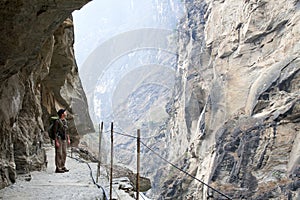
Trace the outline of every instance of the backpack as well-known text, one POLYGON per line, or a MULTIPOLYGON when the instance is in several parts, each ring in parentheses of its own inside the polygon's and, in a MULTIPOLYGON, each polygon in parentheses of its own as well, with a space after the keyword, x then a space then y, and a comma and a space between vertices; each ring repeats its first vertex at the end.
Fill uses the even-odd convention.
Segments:
POLYGON ((59 119, 59 117, 57 116, 52 116, 50 119, 50 125, 48 129, 48 133, 49 137, 53 140, 55 140, 56 136, 56 133, 54 131, 54 127, 55 121, 59 119))

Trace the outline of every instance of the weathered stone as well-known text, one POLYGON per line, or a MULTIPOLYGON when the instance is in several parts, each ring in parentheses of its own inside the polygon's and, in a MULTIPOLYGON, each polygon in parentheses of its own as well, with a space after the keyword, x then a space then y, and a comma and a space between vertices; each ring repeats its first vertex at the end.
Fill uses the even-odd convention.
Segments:
MULTIPOLYGON (((179 47, 178 78, 173 106, 169 108, 171 117, 168 126, 165 139, 168 148, 164 150, 170 159, 179 165, 185 159, 195 159, 198 167, 195 176, 205 182, 234 199, 298 199, 299 188, 296 181, 299 173, 299 142, 293 142, 299 140, 299 73, 300 59, 299 42, 300 18, 299 1, 286 1, 276 2, 251 0, 243 1, 226 0, 222 1, 196 1, 186 1, 186 18, 182 19, 179 27, 185 33, 190 24, 197 24, 196 35, 203 40, 197 41, 189 39, 189 34, 180 34, 179 47), (196 53, 208 56, 203 64, 199 61, 202 57, 192 57, 194 48, 203 50, 196 53), (203 12, 203 7, 205 12, 203 20, 198 14, 203 12), (190 147, 187 153, 184 147, 190 147), (202 94, 195 97, 200 90, 202 94), (199 87, 189 87, 195 84, 199 87), (192 70, 189 66, 196 66, 192 70), (199 74, 191 77, 190 74, 199 74), (204 20, 204 26, 200 23, 204 20)), ((225 197, 195 181, 189 182, 187 189, 180 193, 182 181, 179 173, 163 181, 163 189, 161 196, 176 199, 187 197, 191 199, 221 199, 225 197)), ((186 170, 191 173, 191 168, 186 170)))
MULTIPOLYGON (((128 168, 115 165, 114 164, 113 171, 113 178, 118 180, 119 178, 126 177, 125 179, 129 179, 130 181, 133 185, 133 190, 136 191, 136 186, 137 174, 134 173, 130 170, 128 168)), ((149 178, 144 177, 140 176, 140 180, 139 184, 140 188, 139 188, 141 192, 145 192, 151 189, 151 182, 149 178)))
POLYGON ((62 0, 54 1, 42 1, 36 0, 28 1, 16 0, 8 1, 4 0, 0 4, 1 39, 0 44, 1 48, 0 53, 0 99, 1 103, 0 108, 0 145, 1 159, 0 166, 1 175, 0 182, 0 189, 14 182, 17 174, 24 174, 28 173, 32 170, 42 170, 46 163, 46 156, 43 147, 45 131, 48 125, 49 115, 54 114, 59 107, 66 107, 70 113, 70 120, 71 133, 74 144, 78 143, 79 132, 84 133, 94 129, 87 114, 76 116, 76 107, 79 107, 87 113, 87 106, 85 96, 82 89, 78 74, 73 51, 73 29, 71 20, 63 21, 71 14, 73 10, 81 8, 88 0, 78 0, 66 1, 62 0), (76 122, 84 123, 84 126, 77 123, 82 128, 76 129, 76 122), (46 82, 50 76, 52 81, 46 82), (69 98, 73 95, 73 100, 69 98))

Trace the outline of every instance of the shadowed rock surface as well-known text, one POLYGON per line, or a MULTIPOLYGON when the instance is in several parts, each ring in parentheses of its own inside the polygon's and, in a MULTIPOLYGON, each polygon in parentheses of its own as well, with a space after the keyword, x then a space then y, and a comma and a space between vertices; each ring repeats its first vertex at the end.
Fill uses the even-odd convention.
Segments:
POLYGON ((89 1, 83 0, 59 1, 38 1, 6 0, 0 2, 0 19, 1 25, 0 30, 1 34, 0 67, 0 150, 1 154, 0 165, 0 189, 16 181, 16 174, 25 174, 33 170, 39 170, 45 168, 46 155, 43 146, 48 125, 50 116, 55 114, 59 108, 67 108, 71 138, 74 146, 78 144, 79 135, 92 131, 93 127, 87 111, 88 111, 86 100, 79 77, 73 51, 73 25, 70 16, 73 10, 78 9, 89 1))

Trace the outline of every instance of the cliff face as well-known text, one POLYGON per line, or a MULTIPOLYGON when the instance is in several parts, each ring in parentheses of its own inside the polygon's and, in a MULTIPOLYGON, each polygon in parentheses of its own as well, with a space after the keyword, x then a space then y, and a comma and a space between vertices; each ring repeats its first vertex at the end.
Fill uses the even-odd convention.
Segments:
POLYGON ((70 133, 74 145, 78 144, 79 133, 90 132, 94 128, 88 115, 86 99, 79 78, 73 52, 73 23, 69 17, 73 10, 81 8, 88 0, 56 1, 26 1, 12 0, 0 2, 1 23, 0 58, 0 136, 0 170, 1 174, 0 189, 14 182, 17 174, 25 174, 32 170, 38 170, 45 166, 46 157, 42 144, 47 137, 45 131, 49 123, 49 117, 56 114, 56 110, 62 107, 67 108, 69 115, 70 133), (77 116, 79 111, 86 114, 77 116))
MULTIPOLYGON (((300 113, 299 100, 300 76, 299 41, 300 0, 271 1, 251 0, 240 1, 228 0, 185 0, 187 17, 182 20, 180 26, 176 91, 173 102, 167 106, 171 119, 157 139, 155 148, 162 150, 161 154, 194 176, 235 199, 299 199, 300 154, 299 121, 300 113)), ((85 4, 86 0, 27 1, 12 0, 0 2, 1 21, 0 80, 0 170, 1 174, 0 189, 14 182, 17 174, 22 174, 44 167, 46 159, 42 145, 48 123, 49 116, 55 114, 58 108, 63 107, 68 109, 71 132, 74 146, 78 143, 79 134, 94 130, 88 115, 86 100, 79 78, 73 52, 73 32, 72 21, 69 17, 74 9, 78 9, 85 4)), ((163 188, 161 196, 166 199, 177 199, 185 197, 191 199, 221 198, 220 194, 211 190, 194 180, 173 170, 167 171, 160 159, 148 161, 150 166, 161 167, 154 180, 161 181, 163 188)), ((161 183, 155 182, 156 188, 161 183)))
MULTIPOLYGON (((186 2, 186 18, 182 19, 179 27, 180 31, 179 63, 178 63, 176 92, 173 104, 173 109, 170 113, 172 117, 169 123, 172 132, 166 139, 168 144, 167 153, 170 159, 194 176, 235 199, 299 199, 300 153, 299 119, 300 115, 300 70, 300 33, 300 2, 296 0, 276 1, 244 0, 246 1, 222 0, 193 0, 186 2)), ((190 199, 220 199, 224 197, 183 174, 173 173, 172 169, 169 173, 169 179, 164 182, 162 197, 172 199, 183 197, 190 199)))

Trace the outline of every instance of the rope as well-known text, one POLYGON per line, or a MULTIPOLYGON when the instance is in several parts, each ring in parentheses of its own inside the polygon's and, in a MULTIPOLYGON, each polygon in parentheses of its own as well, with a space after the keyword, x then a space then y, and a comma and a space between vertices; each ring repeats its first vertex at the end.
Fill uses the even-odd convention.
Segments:
MULTIPOLYGON (((130 137, 135 139, 139 138, 137 136, 131 135, 127 133, 122 133, 114 131, 113 130, 114 133, 128 137, 130 137)), ((150 139, 156 136, 151 136, 149 137, 140 137, 140 139, 150 139)))
MULTIPOLYGON (((202 184, 206 186, 214 191, 230 200, 232 200, 232 198, 231 198, 225 194, 209 185, 202 181, 196 177, 181 169, 174 164, 170 162, 166 159, 164 158, 159 154, 145 144, 144 142, 140 141, 145 147, 151 151, 157 156, 164 161, 173 167, 187 175, 196 180, 202 184)), ((114 131, 113 132, 115 133, 124 136, 137 139, 137 136, 134 136, 129 134, 121 133, 114 131)), ((146 138, 142 138, 140 139, 144 139, 146 138)))
MULTIPOLYGON (((159 134, 149 136, 147 137, 140 137, 140 139, 151 139, 156 137, 160 135, 160 133, 157 133, 159 134)), ((137 138, 136 136, 131 135, 127 133, 124 135, 128 135, 126 136, 137 138)), ((120 131, 124 132, 126 132, 121 129, 123 128, 118 127, 115 128, 122 130, 120 131)), ((120 134, 122 133, 117 132, 114 130, 115 133, 120 134)))
POLYGON ((124 136, 132 138, 137 139, 137 136, 135 136, 128 134, 121 133, 114 131, 112 132, 123 136, 124 136))
POLYGON ((78 158, 74 158, 69 156, 68 157, 73 159, 81 163, 83 163, 87 164, 88 168, 89 166, 90 171, 90 175, 94 184, 99 188, 102 189, 103 194, 105 198, 105 200, 109 200, 108 195, 107 195, 105 190, 101 185, 97 184, 93 176, 91 167, 90 167, 89 163, 86 162, 78 158))
MULTIPOLYGON (((142 194, 141 197, 145 200, 144 196, 142 194)), ((141 193, 141 192, 140 191, 140 193, 141 193)))
POLYGON ((166 159, 164 158, 159 154, 146 145, 145 143, 141 141, 141 145, 142 144, 148 149, 151 151, 157 156, 164 161, 169 164, 173 167, 187 175, 201 183, 214 191, 225 197, 230 200, 232 200, 232 199, 223 193, 212 187, 199 179, 185 171, 181 169, 174 164, 170 162, 166 159))
MULTIPOLYGON (((97 184, 93 176, 92 170, 89 164, 89 163, 86 162, 78 158, 74 158, 69 156, 68 157, 73 159, 81 163, 83 163, 87 164, 88 168, 89 166, 90 171, 90 175, 94 184, 99 188, 102 189, 105 199, 105 200, 109 200, 108 195, 106 192, 106 191, 101 185, 97 184)), ((118 199, 122 199, 121 198, 113 187, 113 189, 115 193, 116 195, 117 193, 118 199)), ((142 195, 141 197, 145 200, 145 199, 142 195)))
POLYGON ((122 199, 121 198, 117 192, 116 191, 114 187, 112 187, 112 189, 115 193, 117 195, 118 199, 122 199))
MULTIPOLYGON (((109 130, 108 130, 102 133, 107 133, 111 131, 109 130)), ((96 132, 99 133, 101 132, 96 132)))

